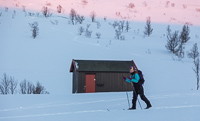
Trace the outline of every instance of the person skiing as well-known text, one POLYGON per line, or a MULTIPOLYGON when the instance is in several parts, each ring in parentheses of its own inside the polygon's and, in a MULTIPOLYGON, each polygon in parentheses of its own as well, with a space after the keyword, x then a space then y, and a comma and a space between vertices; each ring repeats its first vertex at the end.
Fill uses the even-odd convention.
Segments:
POLYGON ((128 82, 131 83, 133 83, 133 92, 132 107, 128 109, 133 110, 137 109, 136 108, 136 103, 138 95, 139 94, 142 100, 146 103, 147 107, 144 109, 148 109, 152 107, 151 103, 150 102, 146 97, 144 94, 144 90, 142 85, 138 83, 140 79, 140 77, 139 77, 137 69, 136 70, 134 66, 131 66, 130 69, 130 74, 131 74, 129 78, 127 78, 123 76, 123 79, 128 82))

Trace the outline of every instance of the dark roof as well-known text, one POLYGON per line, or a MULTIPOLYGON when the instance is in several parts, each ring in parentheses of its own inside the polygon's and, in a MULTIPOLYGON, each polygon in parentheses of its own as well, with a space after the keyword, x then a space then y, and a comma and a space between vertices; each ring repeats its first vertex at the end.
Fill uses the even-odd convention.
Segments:
POLYGON ((83 72, 129 72, 129 67, 133 65, 134 65, 134 61, 133 60, 129 61, 124 61, 102 60, 72 60, 71 69, 70 67, 70 72, 73 72, 74 68, 76 71, 83 72))

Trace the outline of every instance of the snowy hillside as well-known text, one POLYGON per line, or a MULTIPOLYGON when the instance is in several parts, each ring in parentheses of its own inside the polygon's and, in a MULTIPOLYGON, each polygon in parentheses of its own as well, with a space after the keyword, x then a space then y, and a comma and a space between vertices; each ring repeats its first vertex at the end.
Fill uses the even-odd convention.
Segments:
MULTIPOLYGON (((181 1, 175 0, 166 1, 152 0, 146 1, 132 0, 119 1, 121 0, 76 0, 68 0, 64 1, 58 0, 42 0, 38 1, 24 0, 0 0, 0 78, 3 78, 4 73, 14 77, 18 82, 18 91, 19 89, 19 83, 25 79, 34 83, 41 82, 50 93, 50 95, 22 95, 18 93, 14 95, 0 95, 0 121, 6 121, 17 120, 21 121, 32 120, 37 120, 41 121, 48 120, 52 121, 57 120, 63 121, 66 120, 86 120, 84 121, 101 120, 113 121, 120 120, 130 120, 175 121, 179 120, 184 121, 197 121, 200 117, 197 112, 200 112, 200 93, 196 89, 196 77, 193 69, 194 67, 193 60, 187 57, 187 53, 196 42, 199 46, 200 34, 200 29, 199 25, 200 15, 200 3, 196 0, 189 1, 185 0, 181 1), (134 60, 138 67, 143 71, 146 81, 144 86, 146 95, 154 106, 148 110, 141 110, 137 105, 137 112, 127 111, 128 106, 125 92, 113 93, 79 94, 72 95, 72 75, 69 71, 72 59, 101 60, 134 60), (165 48, 166 43, 166 31, 168 24, 173 31, 181 31, 184 23, 188 23, 190 28, 190 39, 185 45, 185 57, 180 60, 165 48), (112 25, 115 21, 119 22, 123 20, 129 22, 131 28, 128 32, 124 31, 122 34, 124 40, 116 39, 115 30, 112 25), (72 8, 79 14, 84 16, 85 19, 82 24, 73 25, 70 21, 69 13, 72 8), (145 36, 143 32, 146 24, 146 19, 149 15, 151 17, 153 32, 149 37, 145 36), (37 38, 33 39, 29 23, 37 22, 39 30, 37 38), (88 30, 93 32, 91 37, 86 37, 85 34, 79 35, 79 28, 83 27, 85 30, 90 23, 88 30), (41 11, 43 6, 47 6, 53 15, 45 18, 41 11), (96 22, 92 22, 90 16, 93 10, 96 14, 96 22), (57 13, 57 6, 62 5, 63 9, 62 13, 57 13), (101 37, 98 39, 95 33, 100 33, 101 37), (135 4, 131 9, 130 3, 135 4)), ((131 100, 133 92, 129 92, 129 99, 131 100)), ((144 104, 141 100, 143 108, 145 108, 144 104)))

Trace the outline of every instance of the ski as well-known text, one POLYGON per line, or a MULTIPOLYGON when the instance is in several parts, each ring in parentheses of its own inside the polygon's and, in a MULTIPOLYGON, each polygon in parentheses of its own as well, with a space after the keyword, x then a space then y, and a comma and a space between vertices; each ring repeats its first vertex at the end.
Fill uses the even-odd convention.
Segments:
MULTIPOLYGON (((117 111, 119 109, 112 109, 114 110, 110 109, 107 109, 107 111, 117 111)), ((123 108, 122 110, 124 111, 127 110, 123 108)))

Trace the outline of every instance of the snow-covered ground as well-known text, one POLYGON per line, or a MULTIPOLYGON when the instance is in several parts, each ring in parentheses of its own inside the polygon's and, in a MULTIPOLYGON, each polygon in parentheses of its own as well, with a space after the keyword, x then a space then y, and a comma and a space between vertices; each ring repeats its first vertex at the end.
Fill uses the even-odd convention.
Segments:
MULTIPOLYGON (((125 92, 119 92, 117 93, 106 93, 86 94, 64 95, 23 95, 5 96, 1 96, 0 120, 5 121, 36 121, 34 120, 41 121, 47 120, 50 121, 72 121, 70 120, 77 121, 133 121, 131 120, 144 121, 146 120, 151 121, 175 121, 179 120, 184 121, 199 121, 199 115, 200 107, 199 100, 200 96, 199 92, 169 93, 146 93, 151 102, 153 106, 150 110, 141 110, 139 105, 137 105, 138 110, 132 111, 126 110, 128 106, 125 92)), ((140 100, 143 108, 145 107, 145 104, 140 100)), ((132 94, 130 91, 129 98, 132 94)))
MULTIPOLYGON (((196 78, 193 70, 194 66, 193 61, 186 56, 182 60, 178 60, 176 56, 172 55, 165 47, 166 43, 166 29, 169 24, 173 32, 176 30, 181 31, 184 23, 190 23, 190 35, 191 39, 185 44, 185 53, 191 49, 194 43, 199 43, 200 37, 199 16, 200 3, 196 0, 186 1, 170 0, 169 2, 156 0, 143 1, 135 0, 118 1, 110 0, 88 0, 88 5, 83 5, 81 0, 73 1, 68 0, 64 1, 44 0, 37 1, 23 0, 0 0, 0 78, 2 78, 4 73, 14 77, 19 83, 25 79, 34 83, 40 81, 50 93, 49 95, 22 95, 18 94, 12 95, 0 95, 0 121, 8 121, 17 120, 21 121, 34 120, 42 121, 47 120, 53 121, 56 120, 61 121, 72 120, 77 121, 82 120, 86 121, 101 120, 114 121, 118 120, 165 121, 175 121, 179 120, 184 121, 195 121, 199 120, 200 104, 200 93, 196 89, 196 78), (146 95, 154 106, 148 110, 141 110, 138 104, 136 111, 127 111, 128 104, 125 92, 100 93, 86 94, 71 94, 72 90, 72 75, 69 70, 72 59, 103 60, 134 60, 138 67, 143 71, 146 81, 144 86, 146 95), (125 40, 117 40, 115 37, 115 31, 111 24, 115 21, 121 21, 121 17, 115 15, 118 10, 124 16, 129 16, 130 25, 131 28, 128 32, 124 32, 125 40), (82 24, 73 25, 69 23, 69 12, 72 7, 80 14, 84 15, 85 19, 82 24), (153 33, 150 37, 144 37, 143 33, 147 16, 151 16, 153 33), (29 23, 38 22, 39 26, 39 35, 34 39, 32 38, 29 23), (41 13, 41 8, 48 3, 52 3, 50 7, 53 14, 51 17, 45 18, 41 13), (87 24, 91 24, 89 28, 92 33, 91 39, 84 36, 86 35, 78 35, 78 28, 82 27, 86 29, 87 24), (102 25, 98 28, 96 23, 92 23, 89 16, 92 11, 96 12, 97 16, 96 20, 102 25), (64 11, 60 14, 56 13, 56 7, 60 4, 64 7, 64 11), (134 3, 135 8, 127 9, 128 3, 134 3), (96 39, 96 32, 101 33, 101 39, 96 39), (22 6, 26 6, 26 10, 27 14, 22 10, 22 6), (28 12, 35 13, 33 16, 28 15, 28 12), (100 11, 103 5, 104 11, 100 11), (5 7, 9 7, 7 13, 5 7), (105 22, 104 17, 107 18, 105 22)), ((128 92, 130 102, 132 97, 132 92, 128 92)), ((140 100, 144 109, 146 105, 140 100)))

